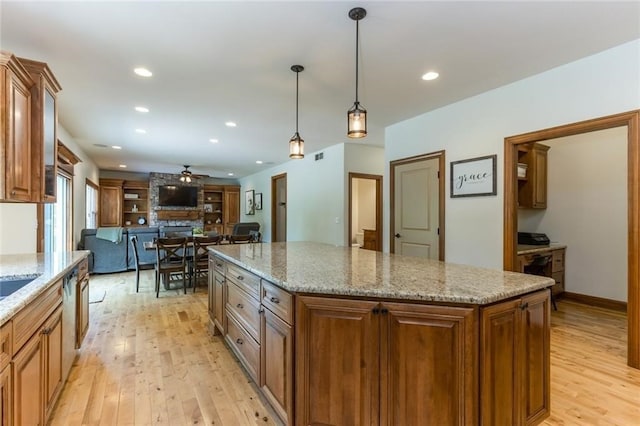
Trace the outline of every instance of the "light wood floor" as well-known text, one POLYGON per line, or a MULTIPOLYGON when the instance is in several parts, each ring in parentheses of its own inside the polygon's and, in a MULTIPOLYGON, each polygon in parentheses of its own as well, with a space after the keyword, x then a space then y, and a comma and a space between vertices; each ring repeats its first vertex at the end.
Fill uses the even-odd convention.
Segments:
MULTIPOLYGON (((140 294, 135 293, 135 273, 128 273, 91 276, 92 295, 107 291, 103 302, 90 305, 91 324, 89 332, 51 419, 51 425, 175 425, 200 424, 228 426, 277 424, 275 416, 258 395, 257 391, 240 366, 219 337, 211 337, 206 330, 207 298, 205 289, 184 295, 179 290, 161 291, 159 300, 154 297, 152 271, 142 273, 140 294)), ((547 425, 640 425, 640 371, 626 367, 626 315, 617 312, 587 307, 574 303, 558 301, 559 311, 552 314, 551 349, 552 415, 543 423, 547 425)))

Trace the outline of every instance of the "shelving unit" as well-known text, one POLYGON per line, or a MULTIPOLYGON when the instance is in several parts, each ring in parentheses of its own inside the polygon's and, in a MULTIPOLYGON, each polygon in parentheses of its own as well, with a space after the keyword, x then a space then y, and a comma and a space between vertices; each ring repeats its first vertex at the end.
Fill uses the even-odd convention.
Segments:
POLYGON ((224 215, 224 187, 217 185, 205 185, 203 193, 204 219, 204 232, 215 231, 219 234, 224 234, 224 229, 225 218, 224 215))
POLYGON ((149 218, 149 200, 148 196, 149 190, 149 185, 148 181, 124 181, 122 194, 123 200, 123 225, 129 227, 135 227, 148 226, 149 218), (144 223, 139 223, 140 218, 144 219, 144 223))

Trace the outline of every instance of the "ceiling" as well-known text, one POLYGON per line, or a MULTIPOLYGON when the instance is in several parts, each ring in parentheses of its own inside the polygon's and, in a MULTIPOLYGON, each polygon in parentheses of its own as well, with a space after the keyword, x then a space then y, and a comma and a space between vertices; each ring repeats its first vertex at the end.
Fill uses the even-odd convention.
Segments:
POLYGON ((277 1, 179 1, 38 2, 1 0, 0 47, 22 57, 47 62, 63 88, 59 95, 59 122, 101 169, 135 171, 178 173, 184 164, 191 164, 193 172, 219 177, 242 177, 288 161, 288 141, 295 131, 295 73, 289 69, 295 63, 306 67, 299 75, 299 129, 308 154, 335 144, 349 142, 383 146, 385 127, 468 97, 496 88, 640 37, 640 2, 523 2, 277 1), (346 14, 354 6, 366 7, 367 15, 360 23, 360 102, 368 111, 369 136, 356 141, 346 137, 346 112, 355 100, 355 23, 346 14), (134 67, 144 66, 154 73, 148 80, 133 74, 134 67), (431 69, 440 73, 440 79, 425 82, 419 77, 431 69), (150 108, 148 113, 135 112, 135 105, 150 108), (226 120, 238 123, 236 128, 225 127, 226 120))

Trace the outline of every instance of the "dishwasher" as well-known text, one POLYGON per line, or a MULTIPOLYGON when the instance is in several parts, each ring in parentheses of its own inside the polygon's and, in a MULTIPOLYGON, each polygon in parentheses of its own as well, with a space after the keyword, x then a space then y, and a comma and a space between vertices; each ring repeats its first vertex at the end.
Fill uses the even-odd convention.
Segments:
POLYGON ((74 267, 71 271, 67 273, 63 279, 63 295, 62 342, 62 370, 63 378, 66 380, 77 353, 76 346, 76 307, 78 268, 74 267))

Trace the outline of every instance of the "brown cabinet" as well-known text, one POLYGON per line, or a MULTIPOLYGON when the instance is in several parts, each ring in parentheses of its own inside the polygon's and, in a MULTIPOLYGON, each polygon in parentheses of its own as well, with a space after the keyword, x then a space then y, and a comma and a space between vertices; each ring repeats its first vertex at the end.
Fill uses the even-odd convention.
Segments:
POLYGON ((204 216, 204 232, 215 231, 219 234, 224 234, 224 218, 225 218, 223 209, 224 201, 224 193, 223 186, 215 185, 205 185, 203 192, 204 216))
POLYGON ((535 259, 541 256, 551 256, 551 260, 546 266, 539 268, 538 275, 551 277, 556 281, 552 288, 552 292, 553 296, 557 296, 565 291, 565 261, 566 247, 552 247, 537 248, 535 252, 523 253, 518 254, 518 271, 524 273, 530 273, 530 264, 535 263, 535 259))
POLYGON ((64 382, 62 363, 62 305, 51 316, 44 325, 42 331, 43 347, 44 369, 44 381, 43 385, 44 397, 44 419, 48 418, 53 408, 64 382))
POLYGON ((285 425, 293 423, 293 307, 293 297, 287 292, 264 280, 262 284, 261 335, 261 376, 259 385, 264 395, 285 425))
POLYGON ((526 166, 526 175, 518 177, 518 208, 524 208, 545 209, 547 206, 547 154, 550 146, 535 143, 530 146, 524 145, 518 147, 518 163, 526 166))
POLYGON ((369 229, 364 229, 363 242, 363 248, 365 249, 377 251, 378 247, 377 231, 369 229))
POLYGON ((240 221, 240 186, 224 186, 224 201, 223 212, 224 234, 228 235, 232 234, 234 225, 240 221))
POLYGON ((42 389, 44 376, 43 359, 43 341, 40 335, 36 334, 26 343, 14 358, 12 363, 14 392, 13 395, 13 416, 14 424, 19 425, 43 425, 44 407, 42 389))
POLYGON ((89 275, 86 271, 87 260, 85 259, 81 264, 79 268, 76 293, 77 302, 76 303, 77 310, 76 317, 76 342, 75 344, 76 348, 80 348, 89 328, 89 275))
POLYGON ((2 157, 0 164, 0 200, 15 202, 31 202, 34 197, 32 181, 32 154, 33 147, 31 139, 32 124, 31 99, 31 88, 34 84, 29 74, 17 58, 7 51, 0 51, 0 84, 2 84, 2 106, 0 110, 0 122, 2 134, 2 157))
POLYGON ((209 256, 209 281, 208 302, 209 324, 210 333, 214 335, 225 334, 225 300, 226 296, 225 291, 225 277, 226 269, 225 262, 219 258, 214 256, 209 256))
POLYGON ((307 296, 298 298, 296 314, 296 424, 379 424, 383 425, 406 424, 475 424, 477 417, 476 402, 477 396, 476 361, 477 335, 475 328, 476 309, 399 303, 349 300, 307 296), (419 387, 421 392, 411 391, 419 387))
POLYGON ((122 219, 122 188, 123 180, 113 179, 100 179, 99 198, 99 226, 104 227, 110 227, 123 226, 122 219))
POLYGON ((8 364, 0 373, 0 424, 4 426, 13 425, 12 410, 12 392, 13 394, 11 375, 11 368, 8 364))
POLYGON ((482 424, 501 425, 524 425, 537 424, 549 414, 550 406, 549 390, 550 386, 549 330, 550 324, 549 293, 547 289, 481 309, 481 336, 482 348, 480 354, 481 383, 480 392, 482 424))
POLYGON ((52 203, 56 201, 57 151, 57 94, 62 88, 46 63, 31 60, 23 58, 18 59, 29 73, 34 83, 31 90, 31 119, 32 161, 33 196, 31 201, 52 203))

